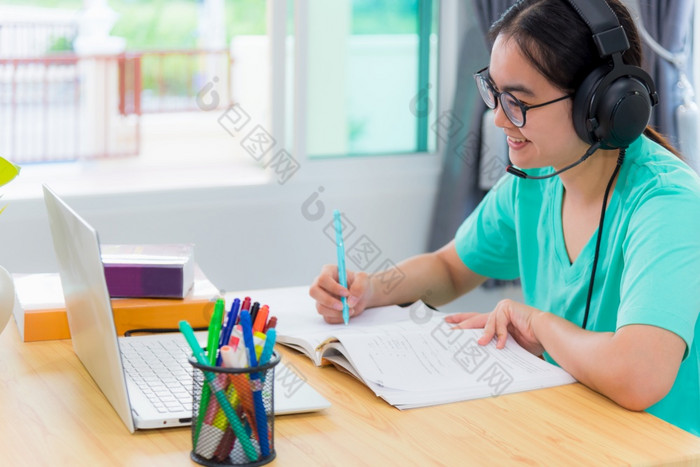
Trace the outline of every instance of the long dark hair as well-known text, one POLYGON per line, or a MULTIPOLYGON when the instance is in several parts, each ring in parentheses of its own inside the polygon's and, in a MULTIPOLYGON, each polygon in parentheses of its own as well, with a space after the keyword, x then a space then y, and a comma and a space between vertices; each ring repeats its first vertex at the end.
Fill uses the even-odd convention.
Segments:
MULTIPOLYGON (((575 93, 586 76, 596 68, 605 64, 609 59, 600 57, 592 38, 591 30, 585 22, 566 0, 521 0, 506 11, 489 29, 489 38, 493 44, 498 35, 502 34, 515 39, 524 55, 540 73, 556 86, 568 93, 575 93)), ((622 55, 624 63, 642 67, 642 48, 639 33, 626 7, 618 0, 606 0, 625 30, 630 46, 622 55)), ((651 127, 647 125, 644 134, 680 158, 680 153, 659 133, 651 127)))

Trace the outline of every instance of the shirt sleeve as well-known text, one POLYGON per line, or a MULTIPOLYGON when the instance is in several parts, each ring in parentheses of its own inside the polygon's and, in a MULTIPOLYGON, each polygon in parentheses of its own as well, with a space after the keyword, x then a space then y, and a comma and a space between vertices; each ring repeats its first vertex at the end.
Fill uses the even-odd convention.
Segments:
POLYGON ((695 192, 682 188, 664 187, 653 190, 640 204, 630 222, 623 250, 625 264, 621 284, 621 299, 617 328, 631 324, 644 324, 657 326, 670 331, 683 338, 687 346, 686 352, 692 345, 696 321, 700 312, 700 200, 695 192))
POLYGON ((465 265, 473 271, 483 276, 505 280, 510 280, 519 277, 518 255, 513 202, 516 188, 513 178, 504 176, 487 194, 477 207, 462 224, 456 234, 455 241, 457 253, 465 265))

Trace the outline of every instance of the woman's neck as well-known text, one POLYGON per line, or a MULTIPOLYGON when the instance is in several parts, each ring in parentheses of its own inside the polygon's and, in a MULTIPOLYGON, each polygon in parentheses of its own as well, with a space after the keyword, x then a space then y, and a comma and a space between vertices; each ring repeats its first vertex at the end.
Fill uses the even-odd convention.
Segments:
POLYGON ((619 150, 598 150, 580 165, 560 175, 560 178, 564 187, 566 196, 573 202, 585 204, 597 202, 602 198, 606 187, 612 175, 618 160, 619 150))

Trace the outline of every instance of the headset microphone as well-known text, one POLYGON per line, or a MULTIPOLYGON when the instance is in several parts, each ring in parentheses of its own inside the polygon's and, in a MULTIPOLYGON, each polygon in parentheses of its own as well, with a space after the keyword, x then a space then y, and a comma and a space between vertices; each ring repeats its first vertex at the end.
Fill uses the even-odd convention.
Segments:
POLYGON ((528 175, 523 171, 515 167, 511 164, 507 166, 506 170, 507 172, 524 179, 533 179, 538 180, 550 178, 560 174, 582 163, 593 154, 596 150, 600 148, 600 142, 595 142, 597 143, 592 144, 583 156, 577 161, 567 166, 562 169, 550 174, 539 176, 528 175))

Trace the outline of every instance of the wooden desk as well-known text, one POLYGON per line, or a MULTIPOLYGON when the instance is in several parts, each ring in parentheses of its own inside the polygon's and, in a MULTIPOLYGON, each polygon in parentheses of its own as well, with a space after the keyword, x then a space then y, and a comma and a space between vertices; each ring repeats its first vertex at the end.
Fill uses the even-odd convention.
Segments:
MULTIPOLYGON (((354 379, 332 368, 316 368, 305 357, 280 348, 286 362, 291 363, 318 390, 333 403, 332 407, 321 413, 278 417, 275 422, 275 444, 277 458, 272 465, 423 465, 439 463, 449 465, 493 465, 532 464, 545 465, 700 464, 700 439, 648 414, 629 412, 579 384, 402 412, 390 406, 354 379)), ((54 465, 59 466, 176 466, 193 465, 189 458, 191 440, 189 428, 154 430, 130 434, 74 354, 69 340, 27 343, 21 343, 15 322, 10 322, 0 337, 0 464, 16 466, 54 465)))

